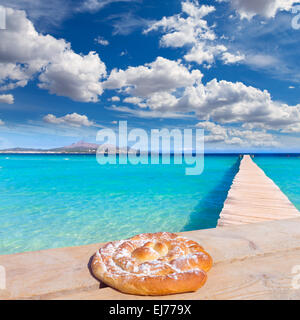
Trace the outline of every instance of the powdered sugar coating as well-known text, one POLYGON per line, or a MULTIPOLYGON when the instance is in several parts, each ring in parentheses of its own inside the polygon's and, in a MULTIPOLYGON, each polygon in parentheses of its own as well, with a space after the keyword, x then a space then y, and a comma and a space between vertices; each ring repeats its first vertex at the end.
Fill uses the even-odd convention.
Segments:
POLYGON ((121 278, 138 277, 141 279, 149 277, 161 277, 166 276, 176 280, 179 274, 186 273, 192 273, 199 274, 209 270, 212 262, 210 257, 198 243, 181 236, 171 233, 163 232, 161 233, 150 233, 137 235, 129 239, 111 242, 98 250, 92 263, 97 266, 106 277, 123 277, 121 278))

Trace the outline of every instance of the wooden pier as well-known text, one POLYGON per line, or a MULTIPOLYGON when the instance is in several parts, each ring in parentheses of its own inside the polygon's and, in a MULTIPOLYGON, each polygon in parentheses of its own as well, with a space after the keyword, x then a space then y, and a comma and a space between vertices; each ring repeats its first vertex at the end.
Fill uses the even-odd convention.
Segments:
POLYGON ((294 218, 300 217, 300 213, 287 197, 271 179, 267 177, 263 170, 256 165, 249 155, 245 155, 241 161, 239 170, 234 179, 218 221, 218 226, 246 224, 267 221, 294 218))

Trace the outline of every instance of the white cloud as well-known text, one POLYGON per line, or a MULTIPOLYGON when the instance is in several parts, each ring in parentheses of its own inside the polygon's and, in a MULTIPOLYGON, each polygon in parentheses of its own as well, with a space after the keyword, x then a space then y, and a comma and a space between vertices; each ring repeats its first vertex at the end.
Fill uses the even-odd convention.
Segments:
POLYGON ((95 42, 99 44, 104 46, 108 46, 109 45, 109 41, 108 41, 102 37, 100 36, 99 36, 93 40, 95 41, 95 42))
POLYGON ((14 102, 14 96, 11 94, 4 94, 0 95, 0 103, 2 103, 13 104, 14 102))
POLYGON ((126 92, 141 97, 148 97, 155 93, 160 92, 173 91, 180 88, 192 85, 197 81, 201 80, 203 74, 198 70, 194 70, 190 72, 180 61, 173 61, 158 56, 154 62, 146 64, 142 66, 134 67, 130 67, 124 71, 124 70, 113 69, 107 81, 103 83, 104 88, 109 89, 122 89, 126 92))
POLYGON ((196 124, 196 127, 201 128, 205 130, 205 142, 212 143, 225 142, 226 144, 229 140, 227 129, 213 122, 207 121, 203 121, 196 124))
POLYGON ((199 128, 205 129, 204 130, 209 132, 214 135, 218 136, 222 136, 224 141, 225 138, 227 138, 227 130, 223 127, 222 126, 217 124, 213 122, 207 121, 201 121, 203 122, 199 122, 196 126, 199 128))
POLYGON ((25 86, 32 75, 38 71, 49 62, 51 56, 55 56, 66 49, 67 44, 62 40, 58 40, 48 35, 47 36, 41 35, 36 31, 32 23, 27 19, 24 11, 20 11, 7 8, 6 11, 6 17, 7 29, 1 33, 0 50, 0 86, 5 89, 8 86, 12 87, 25 86))
POLYGON ((222 135, 218 135, 208 134, 210 135, 205 135, 204 140, 207 143, 218 143, 223 142, 221 143, 225 142, 225 140, 223 136, 222 135))
POLYGON ((224 143, 228 145, 237 145, 261 147, 274 146, 278 146, 278 143, 272 134, 266 133, 266 130, 254 131, 241 129, 239 128, 225 127, 210 121, 199 122, 196 126, 205 129, 205 142, 210 143, 224 143))
POLYGON ((279 11, 287 11, 291 10, 294 4, 299 3, 299 0, 216 0, 219 2, 230 2, 232 6, 239 14, 242 18, 251 19, 254 15, 259 15, 263 16, 267 18, 274 18, 279 11))
POLYGON ((1 126, 5 125, 4 121, 0 119, 0 126, 1 126))
POLYGON ((46 115, 43 119, 45 122, 53 124, 62 125, 67 125, 75 127, 79 127, 83 126, 90 127, 88 126, 93 126, 96 124, 92 121, 90 121, 86 115, 82 115, 75 113, 71 113, 73 114, 68 114, 62 117, 56 117, 55 115, 51 114, 46 115))
POLYGON ((60 55, 58 59, 47 66, 44 71, 39 77, 40 82, 38 85, 40 88, 47 89, 53 94, 70 97, 72 100, 84 102, 94 102, 98 101, 98 96, 103 93, 102 85, 100 81, 106 73, 105 65, 101 61, 97 53, 91 52, 85 56, 79 55, 70 50, 67 50, 60 55))
POLYGON ((112 97, 108 100, 115 102, 119 102, 120 100, 121 99, 117 96, 114 96, 112 97))
POLYGON ((125 103, 135 104, 137 105, 140 104, 142 101, 142 99, 137 97, 128 97, 123 100, 125 103))
POLYGON ((223 52, 227 52, 227 48, 223 45, 209 45, 203 42, 201 43, 197 43, 189 52, 189 53, 184 56, 185 60, 191 62, 193 61, 198 63, 199 64, 206 62, 210 64, 214 62, 216 56, 223 52))
POLYGON ((105 66, 96 53, 90 52, 87 56, 76 54, 71 48, 71 44, 62 39, 57 39, 49 35, 44 35, 37 32, 34 27, 31 21, 27 19, 25 12, 8 8, 6 12, 7 26, 7 30, 1 34, 0 49, 0 91, 26 86, 27 82, 36 75, 40 75, 39 78, 41 88, 49 89, 51 93, 67 96, 74 100, 86 102, 97 101, 98 97, 102 92, 102 89, 100 81, 106 74, 105 66))
POLYGON ((172 94, 166 91, 162 92, 158 91, 160 92, 155 92, 153 93, 145 99, 146 98, 134 97, 128 97, 123 100, 126 103, 128 103, 136 105, 140 107, 141 108, 145 108, 149 107, 151 110, 158 109, 163 110, 161 109, 166 109, 166 110, 170 109, 177 104, 178 101, 176 97, 172 94))
POLYGON ((123 100, 126 103, 137 105, 141 108, 145 108, 147 106, 144 102, 143 104, 143 99, 138 97, 128 97, 123 100))
MULTIPOLYGON (((120 87, 113 86, 119 89, 126 85, 128 86, 127 93, 131 93, 142 92, 144 95, 128 97, 123 101, 133 103, 145 110, 126 108, 120 107, 119 111, 147 117, 167 118, 169 116, 172 118, 178 118, 180 114, 184 117, 193 115, 198 119, 227 124, 246 125, 252 129, 277 130, 297 132, 299 127, 297 124, 300 122, 300 105, 291 106, 278 102, 272 100, 270 93, 266 90, 261 90, 244 84, 240 82, 235 83, 223 80, 219 81, 214 79, 205 84, 198 80, 194 79, 190 85, 183 86, 179 91, 169 86, 169 90, 161 91, 160 87, 147 86, 148 90, 135 87, 144 82, 144 78, 140 77, 140 73, 136 74, 140 67, 136 67, 133 73, 136 77, 131 77, 129 82, 128 77, 121 73, 120 77, 122 81, 114 81, 115 84, 118 83, 120 87)), ((214 132, 215 136, 226 138, 225 132, 219 127, 214 127, 209 129, 214 132)), ((153 76, 156 82, 160 79, 153 76)), ((148 78, 142 73, 148 80, 152 78, 148 78)))
POLYGON ((172 94, 168 92, 157 92, 153 94, 152 94, 149 99, 146 100, 146 105, 147 105, 152 109, 160 109, 162 108, 171 109, 178 103, 178 99, 172 94))
POLYGON ((237 137, 233 137, 233 138, 226 140, 225 143, 229 145, 241 145, 243 144, 243 140, 237 137))
POLYGON ((265 146, 277 146, 278 144, 273 135, 268 133, 264 130, 258 131, 248 130, 244 130, 233 128, 229 128, 228 131, 229 136, 240 139, 246 143, 250 144, 253 146, 258 146, 256 147, 265 146))
POLYGON ((296 106, 291 106, 273 101, 268 91, 262 91, 258 89, 239 82, 234 83, 222 80, 218 81, 215 79, 204 85, 199 83, 197 86, 186 88, 184 95, 178 103, 179 107, 184 110, 194 111, 200 119, 208 119, 222 123, 252 123, 254 126, 263 124, 266 129, 283 129, 287 126, 300 122, 300 105, 296 106))
POLYGON ((240 53, 234 54, 228 52, 224 52, 222 56, 222 60, 223 60, 225 64, 234 64, 245 60, 245 55, 240 53))
MULTIPOLYGON (((240 62, 244 58, 242 54, 227 53, 227 47, 221 43, 214 31, 214 25, 210 27, 204 17, 216 10, 213 6, 201 5, 196 1, 186 0, 181 3, 182 7, 181 13, 168 17, 164 17, 159 21, 153 23, 143 32, 146 34, 152 31, 162 30, 163 34, 160 40, 160 45, 164 47, 172 47, 176 48, 185 46, 189 48, 187 53, 184 57, 186 61, 193 62, 200 64, 206 63, 211 64, 218 58, 219 59, 227 64, 240 62)), ((224 36, 220 38, 224 41, 224 36)))
MULTIPOLYGON (((184 117, 193 115, 199 119, 226 124, 251 125, 252 129, 275 130, 287 130, 295 132, 299 129, 296 124, 300 122, 300 105, 290 106, 280 102, 273 101, 270 94, 267 90, 261 90, 251 86, 247 86, 241 82, 233 82, 214 79, 205 84, 201 83, 203 74, 198 70, 185 67, 181 61, 172 61, 159 56, 154 62, 135 67, 129 67, 125 70, 113 70, 107 80, 103 84, 103 88, 120 90, 125 94, 129 95, 124 102, 133 104, 145 110, 126 107, 113 108, 117 111, 129 113, 138 116, 165 118, 178 118, 180 114, 184 117)), ((224 48, 220 47, 218 51, 223 54, 222 58, 225 63, 236 63, 248 58, 239 53, 235 54, 230 53, 224 48)), ((256 55, 252 62, 260 65, 274 62, 268 56, 256 55)), ((226 138, 225 132, 213 134, 215 136, 226 138)), ((213 58, 200 58, 198 60, 210 60, 213 58)), ((198 43, 192 50, 198 47, 198 43)))
POLYGON ((281 132, 286 133, 300 133, 300 124, 299 122, 297 123, 293 123, 295 124, 288 125, 281 130, 281 132))
POLYGON ((207 40, 205 39, 214 40, 215 38, 215 34, 208 25, 206 20, 201 19, 216 9, 212 6, 199 6, 198 2, 185 1, 181 3, 182 5, 182 13, 180 14, 168 17, 164 17, 159 21, 152 24, 149 28, 144 31, 145 34, 151 31, 162 29, 165 34, 162 38, 160 42, 162 46, 169 47, 181 47, 188 44, 194 44, 201 40, 207 40), (182 17, 187 14, 187 18, 182 17))
MULTIPOLYGON (((123 102, 134 104, 142 108, 148 107, 152 110, 156 109, 160 109, 160 112, 151 113, 151 118, 155 115, 160 115, 160 117, 166 117, 167 114, 174 118, 174 117, 178 118, 178 113, 174 114, 174 111, 170 112, 170 109, 178 103, 178 99, 176 97, 177 91, 183 91, 184 88, 192 86, 201 81, 203 74, 198 70, 189 71, 180 61, 173 61, 160 57, 158 57, 154 62, 146 64, 142 66, 134 67, 130 67, 125 70, 112 70, 112 71, 107 81, 103 83, 104 88, 109 89, 117 89, 121 90, 125 93, 132 95, 125 98, 123 102)), ((146 118, 149 114, 145 114, 146 118)))

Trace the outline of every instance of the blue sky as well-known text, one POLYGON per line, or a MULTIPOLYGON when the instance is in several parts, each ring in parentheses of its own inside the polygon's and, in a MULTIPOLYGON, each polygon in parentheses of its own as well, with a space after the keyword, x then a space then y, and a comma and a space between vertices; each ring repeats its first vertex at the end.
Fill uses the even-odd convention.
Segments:
POLYGON ((69 144, 82 139, 94 143, 97 130, 104 127, 115 128, 118 120, 128 120, 128 127, 136 127, 148 130, 158 128, 204 128, 207 151, 274 151, 299 152, 300 122, 299 60, 300 48, 299 40, 300 30, 292 28, 292 19, 297 26, 297 0, 269 0, 265 1, 229 0, 204 1, 178 0, 157 1, 153 0, 87 0, 69 1, 56 0, 46 3, 41 0, 2 0, 6 16, 6 30, 0 30, 0 148, 17 147, 55 147, 69 144))

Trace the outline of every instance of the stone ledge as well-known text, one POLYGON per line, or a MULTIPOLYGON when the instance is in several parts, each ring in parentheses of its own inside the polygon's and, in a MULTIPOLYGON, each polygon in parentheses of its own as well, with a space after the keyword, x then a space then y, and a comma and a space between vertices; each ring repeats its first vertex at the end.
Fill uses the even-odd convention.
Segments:
MULTIPOLYGON (((165 299, 300 299, 300 290, 292 289, 292 267, 300 264, 300 218, 226 227, 188 232, 182 234, 202 244, 212 256, 214 260, 214 265, 208 276, 208 280, 205 286, 195 293, 181 294, 164 297, 155 297, 165 299)), ((7 276, 7 290, 0 290, 0 299, 154 299, 149 297, 142 297, 122 294, 115 290, 101 285, 89 272, 88 264, 91 257, 102 244, 93 244, 85 246, 55 249, 0 256, 0 264, 6 268, 7 276)))

